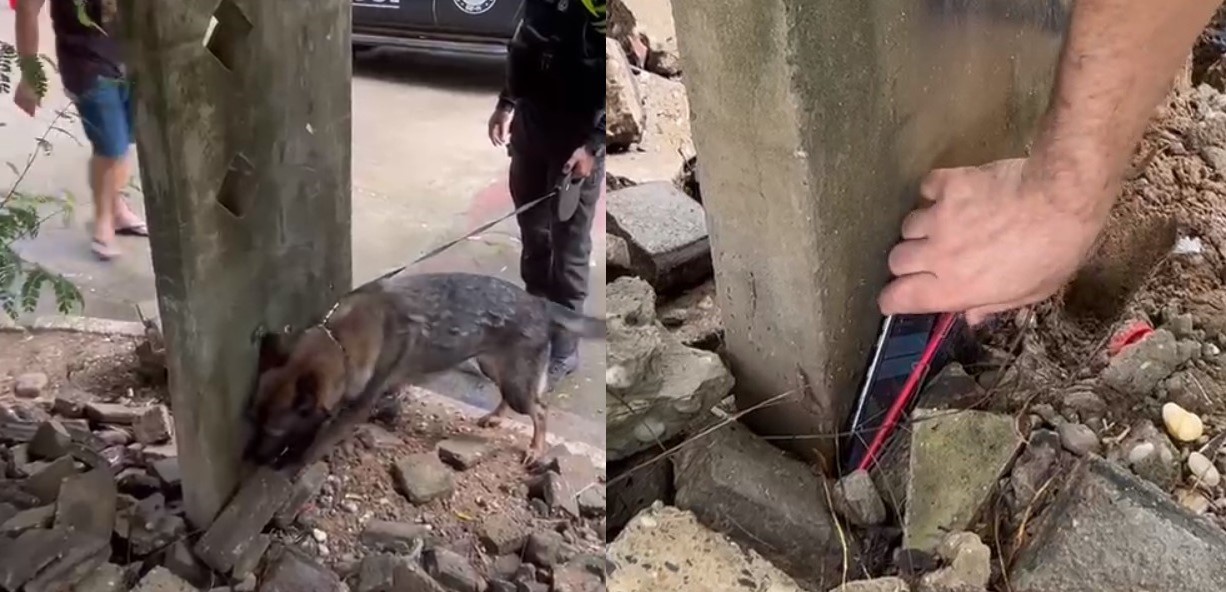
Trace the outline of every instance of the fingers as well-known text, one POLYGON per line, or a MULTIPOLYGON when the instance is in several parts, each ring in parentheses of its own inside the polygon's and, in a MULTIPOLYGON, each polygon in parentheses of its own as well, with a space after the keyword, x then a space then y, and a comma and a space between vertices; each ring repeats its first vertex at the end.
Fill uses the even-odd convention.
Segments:
POLYGON ((918 208, 909 213, 903 220, 901 228, 901 235, 904 240, 921 239, 929 236, 932 215, 930 208, 918 208))
POLYGON ((938 169, 929 172, 920 182, 919 193, 923 199, 934 202, 939 201, 945 193, 951 174, 955 169, 938 169))
POLYGON ((878 297, 878 306, 883 315, 903 314, 921 314, 945 312, 940 305, 939 292, 940 285, 937 277, 929 273, 917 273, 896 278, 888 284, 878 297))
POLYGON ((898 243, 888 254, 888 267, 892 275, 899 277, 930 271, 924 263, 925 252, 929 244, 927 239, 918 239, 914 240, 908 240, 898 243))

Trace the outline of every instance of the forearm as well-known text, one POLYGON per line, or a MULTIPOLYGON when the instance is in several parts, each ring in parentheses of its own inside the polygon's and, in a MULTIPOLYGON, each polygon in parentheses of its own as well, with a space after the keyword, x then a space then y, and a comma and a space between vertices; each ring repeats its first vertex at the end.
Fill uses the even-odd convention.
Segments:
POLYGON ((18 56, 22 58, 33 58, 38 55, 40 42, 38 16, 42 6, 42 0, 18 0, 15 19, 15 43, 18 56))
POLYGON ((1067 183, 1086 190, 1082 203, 1063 204, 1074 214, 1090 217, 1104 217, 1114 200, 1115 190, 1151 114, 1170 89, 1173 77, 1221 0, 1077 0, 1074 7, 1051 101, 1032 150, 1033 172, 1048 182, 1067 183))

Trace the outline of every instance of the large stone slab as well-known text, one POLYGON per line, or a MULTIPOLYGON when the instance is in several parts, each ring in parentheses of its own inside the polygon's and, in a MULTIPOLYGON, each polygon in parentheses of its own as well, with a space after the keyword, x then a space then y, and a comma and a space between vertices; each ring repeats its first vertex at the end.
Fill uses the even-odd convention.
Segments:
MULTIPOLYGON (((733 423, 700 440, 688 443, 675 457, 676 506, 691 511, 705 524, 729 535, 739 542, 752 548, 807 586, 826 589, 839 585, 843 567, 844 549, 828 506, 822 482, 809 465, 785 456, 783 452, 753 434, 741 424, 733 423)), ((847 549, 850 557, 857 557, 855 541, 848 534, 847 549)))
POLYGON ((269 468, 261 468, 244 482, 241 488, 197 543, 195 549, 197 556, 212 568, 223 573, 230 571, 246 549, 259 535, 264 528, 284 505, 291 494, 293 485, 286 476, 269 468))
POLYGON ((671 507, 661 506, 645 510, 630 521, 620 536, 609 545, 607 555, 612 564, 609 568, 607 585, 609 592, 639 592, 649 590, 688 592, 723 590, 759 590, 771 592, 801 592, 802 588, 790 577, 751 548, 746 548, 702 524, 692 513, 671 507))
POLYGON ((910 465, 903 542, 904 548, 934 552, 947 533, 967 530, 1022 444, 1012 417, 979 411, 918 409, 912 414, 911 427, 910 465))
POLYGON ((622 459, 675 437, 698 420, 729 393, 733 385, 733 377, 717 354, 687 347, 681 344, 662 327, 655 317, 655 301, 650 286, 639 278, 623 277, 608 285, 608 347, 606 355, 606 447, 610 460, 622 459))
POLYGON ((1034 536, 1021 551, 1010 578, 1014 592, 1097 592, 1109 590, 1216 592, 1226 589, 1226 533, 1172 501, 1164 492, 1116 464, 1099 459, 1086 460, 1074 470, 1048 512, 1043 515, 1034 536))
POLYGON ((711 261, 705 214, 702 206, 684 193, 674 184, 665 182, 653 182, 610 192, 607 201, 609 232, 625 239, 629 248, 632 272, 649 282, 658 293, 668 293, 697 284, 711 274, 711 261))
MULTIPOLYGON (((1068 12, 1066 0, 1030 0, 1007 3, 925 1, 839 2, 816 10, 808 0, 672 0, 698 154, 703 202, 707 209, 729 361, 738 378, 738 408, 748 408, 780 393, 806 387, 812 394, 752 414, 750 421, 760 433, 783 436, 836 433, 851 405, 880 321, 875 298, 888 278, 887 254, 898 238, 898 224, 915 203, 917 181, 933 167, 978 164, 995 158, 1023 154, 1035 121, 1045 108, 1068 12)), ((795 451, 813 457, 835 458, 834 440, 790 439, 795 451)))

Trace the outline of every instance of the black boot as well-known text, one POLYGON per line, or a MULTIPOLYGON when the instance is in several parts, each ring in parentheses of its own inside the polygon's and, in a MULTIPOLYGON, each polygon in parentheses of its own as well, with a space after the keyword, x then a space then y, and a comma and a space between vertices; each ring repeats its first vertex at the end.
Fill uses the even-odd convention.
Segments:
POLYGON ((550 360, 548 368, 548 386, 551 390, 562 380, 571 374, 577 369, 579 364, 578 347, 578 341, 574 336, 560 332, 555 332, 551 337, 550 360))

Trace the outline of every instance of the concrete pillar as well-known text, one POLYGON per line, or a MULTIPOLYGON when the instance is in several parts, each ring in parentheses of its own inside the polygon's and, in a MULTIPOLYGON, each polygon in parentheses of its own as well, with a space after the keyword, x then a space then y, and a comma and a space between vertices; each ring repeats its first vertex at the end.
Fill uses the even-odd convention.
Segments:
POLYGON ((946 0, 885 0, 813 3, 806 0, 673 0, 709 225, 718 292, 726 326, 728 353, 737 378, 738 405, 743 408, 785 391, 799 389, 791 402, 752 414, 749 422, 761 433, 797 437, 778 441, 803 453, 829 457, 835 441, 824 436, 838 431, 857 389, 879 321, 874 298, 887 279, 886 253, 897 240, 899 222, 915 202, 917 180, 932 167, 974 164, 1023 153, 1034 122, 1045 106, 1067 15, 1067 2, 1060 0, 970 2, 946 0))
POLYGON ((305 0, 297 2, 242 0, 182 0, 175 2, 126 1, 120 9, 129 39, 128 63, 134 77, 140 164, 149 220, 160 313, 167 341, 171 391, 188 516, 197 527, 209 524, 238 482, 242 449, 246 439, 244 409, 255 380, 257 327, 303 326, 313 321, 350 286, 351 246, 350 223, 350 3, 346 0, 305 0))

